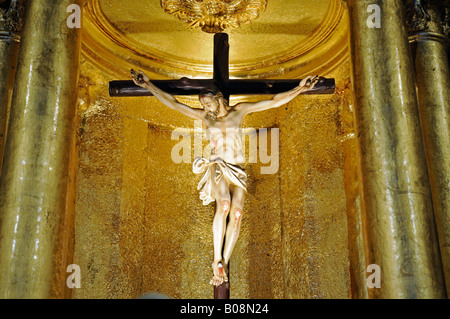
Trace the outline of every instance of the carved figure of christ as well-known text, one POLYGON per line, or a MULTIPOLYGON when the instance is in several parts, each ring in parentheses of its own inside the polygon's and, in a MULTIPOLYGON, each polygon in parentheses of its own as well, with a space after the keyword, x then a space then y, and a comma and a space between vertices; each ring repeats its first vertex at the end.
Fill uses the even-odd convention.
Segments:
POLYGON ((200 197, 205 205, 216 201, 216 210, 213 225, 214 259, 212 264, 213 276, 210 283, 216 286, 228 281, 228 263, 239 235, 246 191, 246 182, 247 176, 241 166, 244 160, 241 137, 239 129, 246 114, 279 107, 289 102, 298 95, 313 89, 319 78, 318 76, 310 76, 304 79, 292 90, 274 95, 272 99, 249 103, 239 103, 233 106, 229 106, 227 101, 216 87, 209 87, 202 90, 198 97, 203 109, 196 109, 177 101, 175 97, 155 86, 143 72, 131 70, 132 77, 135 84, 150 91, 157 99, 170 108, 196 120, 202 120, 209 132, 209 140, 211 148, 210 159, 200 158, 195 159, 193 166, 194 173, 204 173, 199 185, 200 197))

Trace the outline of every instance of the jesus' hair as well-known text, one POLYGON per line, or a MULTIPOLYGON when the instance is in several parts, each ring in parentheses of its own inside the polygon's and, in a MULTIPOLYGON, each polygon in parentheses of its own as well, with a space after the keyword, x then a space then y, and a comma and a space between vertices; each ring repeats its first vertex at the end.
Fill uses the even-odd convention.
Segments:
POLYGON ((213 86, 208 86, 204 88, 200 91, 199 98, 206 96, 212 96, 217 100, 223 99, 226 105, 228 105, 228 102, 224 97, 222 93, 217 87, 212 85, 213 86))

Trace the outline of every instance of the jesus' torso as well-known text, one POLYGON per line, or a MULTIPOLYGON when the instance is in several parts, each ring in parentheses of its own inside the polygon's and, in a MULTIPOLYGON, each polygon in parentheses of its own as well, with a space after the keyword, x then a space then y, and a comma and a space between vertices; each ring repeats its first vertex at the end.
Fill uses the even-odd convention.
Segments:
POLYGON ((225 162, 236 165, 243 164, 245 161, 243 144, 242 139, 242 135, 240 127, 243 117, 242 113, 231 108, 225 116, 218 117, 214 119, 208 116, 204 116, 204 121, 207 127, 206 133, 209 140, 211 149, 210 160, 213 160, 217 158, 222 158, 225 162))

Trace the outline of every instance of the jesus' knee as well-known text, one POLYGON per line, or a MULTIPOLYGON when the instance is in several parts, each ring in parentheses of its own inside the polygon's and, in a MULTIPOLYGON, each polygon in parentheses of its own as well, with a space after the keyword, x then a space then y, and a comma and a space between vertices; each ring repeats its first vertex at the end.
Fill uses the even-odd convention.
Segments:
POLYGON ((242 218, 242 209, 237 207, 233 207, 231 211, 230 222, 231 220, 233 221, 237 224, 239 225, 242 218))
POLYGON ((221 214, 223 216, 227 216, 230 210, 230 201, 228 200, 221 200, 219 203, 218 211, 217 212, 221 214))

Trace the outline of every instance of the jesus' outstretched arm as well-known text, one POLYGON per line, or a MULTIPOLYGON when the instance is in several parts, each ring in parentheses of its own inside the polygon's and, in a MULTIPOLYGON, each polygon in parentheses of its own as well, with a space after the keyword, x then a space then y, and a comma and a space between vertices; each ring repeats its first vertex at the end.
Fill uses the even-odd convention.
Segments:
POLYGON ((150 82, 149 78, 141 71, 138 72, 134 70, 131 70, 131 74, 134 82, 137 85, 147 89, 160 101, 165 105, 172 109, 177 111, 192 118, 197 119, 202 119, 204 112, 203 110, 196 109, 184 104, 177 101, 174 96, 160 89, 150 82))
POLYGON ((234 108, 236 111, 241 112, 245 115, 245 114, 262 111, 273 108, 279 107, 289 102, 297 96, 302 93, 313 89, 315 85, 319 80, 319 76, 308 76, 300 82, 300 84, 295 88, 289 91, 277 94, 273 98, 269 100, 265 100, 257 102, 251 103, 246 102, 237 104, 234 108))

